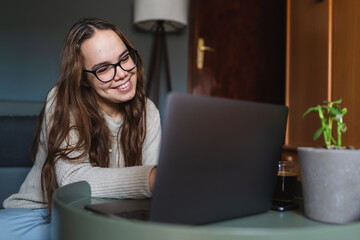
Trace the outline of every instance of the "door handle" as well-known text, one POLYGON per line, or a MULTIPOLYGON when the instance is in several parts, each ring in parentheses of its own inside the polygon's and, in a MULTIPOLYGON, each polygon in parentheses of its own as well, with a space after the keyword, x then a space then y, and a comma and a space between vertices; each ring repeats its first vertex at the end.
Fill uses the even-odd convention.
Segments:
POLYGON ((208 46, 205 46, 205 43, 204 38, 200 38, 198 39, 197 56, 197 67, 199 70, 203 69, 204 59, 204 52, 207 51, 214 51, 214 49, 208 46))

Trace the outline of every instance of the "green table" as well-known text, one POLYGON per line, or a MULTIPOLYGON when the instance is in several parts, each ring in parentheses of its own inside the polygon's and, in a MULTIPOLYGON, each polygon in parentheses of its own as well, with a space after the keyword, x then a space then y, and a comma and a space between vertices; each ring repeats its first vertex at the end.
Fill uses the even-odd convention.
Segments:
POLYGON ((93 213, 84 209, 85 205, 91 203, 100 203, 112 200, 91 198, 90 189, 89 185, 85 182, 78 182, 64 187, 57 190, 54 195, 54 205, 53 214, 54 222, 53 226, 54 234, 54 239, 84 239, 88 240, 95 239, 99 240, 114 239, 124 239, 128 240, 137 239, 176 240, 190 240, 195 239, 212 240, 216 239, 221 240, 248 239, 246 240, 259 239, 268 239, 315 240, 335 240, 360 239, 360 222, 343 225, 338 225, 326 224, 313 221, 304 217, 301 210, 282 212, 271 211, 261 214, 200 226, 193 226, 169 224, 164 224, 130 220, 119 218, 112 218, 93 213))

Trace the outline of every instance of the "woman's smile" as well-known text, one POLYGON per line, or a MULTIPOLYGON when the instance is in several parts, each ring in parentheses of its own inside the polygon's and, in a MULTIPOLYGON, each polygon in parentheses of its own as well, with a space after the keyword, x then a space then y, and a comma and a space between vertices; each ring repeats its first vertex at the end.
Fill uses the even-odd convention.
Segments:
POLYGON ((113 87, 113 89, 120 91, 128 91, 131 87, 131 81, 129 80, 124 83, 116 87, 113 87))

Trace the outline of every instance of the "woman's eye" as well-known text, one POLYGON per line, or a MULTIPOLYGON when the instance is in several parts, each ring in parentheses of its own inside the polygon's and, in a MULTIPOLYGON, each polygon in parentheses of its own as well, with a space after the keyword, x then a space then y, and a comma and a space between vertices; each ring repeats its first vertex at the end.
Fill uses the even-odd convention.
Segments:
POLYGON ((122 62, 126 62, 129 58, 129 54, 126 55, 122 58, 121 59, 122 62))
POLYGON ((98 74, 104 73, 109 70, 110 67, 108 66, 104 66, 102 67, 97 70, 96 71, 97 75, 98 74))

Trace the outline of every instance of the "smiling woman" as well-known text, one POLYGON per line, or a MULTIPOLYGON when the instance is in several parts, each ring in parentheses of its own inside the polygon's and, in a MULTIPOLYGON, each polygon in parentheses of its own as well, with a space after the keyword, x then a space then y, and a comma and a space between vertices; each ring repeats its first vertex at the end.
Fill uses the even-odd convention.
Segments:
POLYGON ((86 181, 90 184, 93 197, 117 198, 142 198, 151 196, 155 177, 161 132, 159 113, 155 106, 147 97, 143 88, 144 72, 141 58, 133 46, 117 27, 103 20, 90 18, 81 20, 72 27, 68 35, 64 50, 59 80, 55 87, 50 91, 39 118, 39 123, 34 145, 37 152, 34 164, 19 192, 10 196, 4 203, 5 210, 0 211, 0 228, 4 230, 0 234, 0 239, 49 239, 52 195, 55 189, 73 182, 86 181))
MULTIPOLYGON (((128 48, 119 36, 112 30, 96 30, 92 38, 89 39, 82 44, 80 48, 84 59, 83 64, 85 69, 92 69, 93 75, 88 76, 88 82, 92 89, 96 92, 97 102, 102 109, 116 120, 120 120, 121 114, 118 107, 118 103, 126 102, 132 99, 135 95, 137 80, 137 70, 134 61, 129 57, 130 53, 128 48)), ((130 48, 133 53, 135 51, 130 48)))

